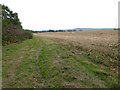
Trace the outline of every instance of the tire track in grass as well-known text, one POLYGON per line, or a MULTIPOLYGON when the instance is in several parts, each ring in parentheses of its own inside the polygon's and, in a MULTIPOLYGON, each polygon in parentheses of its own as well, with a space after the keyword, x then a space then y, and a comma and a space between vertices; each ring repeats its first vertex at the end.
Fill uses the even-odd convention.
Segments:
MULTIPOLYGON (((41 71, 39 70, 41 70, 38 64, 39 64, 39 59, 38 61, 41 51, 42 51, 41 47, 36 54, 35 56, 36 58, 35 59, 35 63, 36 75, 34 88, 38 88, 41 87, 41 86, 38 81, 38 78, 41 78, 40 75, 41 77, 40 73, 41 71)), ((43 86, 43 85, 42 84, 42 86, 43 86)))
MULTIPOLYGON (((56 78, 54 79, 54 74, 56 75, 56 69, 55 68, 57 68, 58 67, 58 65, 56 66, 56 61, 54 57, 51 57, 51 55, 53 55, 53 53, 55 53, 53 45, 55 42, 53 42, 53 40, 50 40, 50 39, 43 39, 44 42, 42 44, 41 47, 43 48, 38 50, 38 52, 36 53, 36 60, 35 63, 36 63, 36 71, 38 71, 36 76, 36 88, 40 87, 40 88, 51 87, 51 86, 53 87, 56 86, 56 82, 57 82, 57 85, 59 80, 56 81, 55 79, 58 79, 56 78), (45 65, 44 66, 42 60, 45 60, 45 62, 44 63, 45 65), (54 62, 55 63, 55 66, 51 62, 54 62), (55 81, 53 82, 53 78, 55 81), (48 57, 49 57, 49 60, 48 60, 48 57), (52 79, 52 82, 51 82, 52 79), (44 56, 44 55, 46 55, 44 56), (55 60, 55 62, 54 61, 55 60), (51 61, 49 62, 49 61, 51 61), (48 65, 48 64, 50 64, 48 65), (44 45, 44 46, 43 45, 44 45), (46 56, 47 55, 47 56, 46 56), (55 69, 55 70, 54 69, 55 69), (45 73, 45 74, 44 74, 45 73), (44 75, 43 74, 44 74, 44 75), (47 75, 47 76, 46 76, 47 75)), ((58 78, 59 76, 57 76, 58 78)), ((58 70, 58 69, 57 70, 58 70)), ((58 72, 58 71, 57 71, 58 72)), ((60 84, 60 83, 59 84, 60 84)))
POLYGON ((39 40, 41 40, 41 45, 40 43, 41 46, 37 51, 35 55, 35 67, 36 73, 35 77, 34 88, 43 88, 44 86, 44 82, 42 82, 42 84, 39 83, 40 80, 44 81, 43 80, 43 79, 41 75, 41 69, 39 65, 39 56, 41 55, 43 47, 43 43, 44 43, 42 39, 39 38, 38 41, 36 41, 35 46, 37 42, 38 44, 39 40))

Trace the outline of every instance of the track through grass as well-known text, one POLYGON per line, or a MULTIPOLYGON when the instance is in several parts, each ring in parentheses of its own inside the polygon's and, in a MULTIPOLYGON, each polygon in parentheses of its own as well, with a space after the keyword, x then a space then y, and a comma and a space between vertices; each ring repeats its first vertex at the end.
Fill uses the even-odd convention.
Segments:
MULTIPOLYGON (((117 75, 118 74, 113 72, 109 70, 110 65, 110 61, 106 59, 108 59, 108 57, 104 57, 100 54, 99 53, 99 58, 93 57, 95 56, 91 54, 92 52, 88 55, 88 52, 83 49, 83 48, 70 44, 66 44, 62 43, 57 39, 53 39, 42 37, 34 37, 33 39, 24 41, 23 43, 17 44, 13 44, 6 46, 3 47, 3 87, 8 88, 19 88, 17 87, 24 88, 42 88, 40 87, 47 88, 97 88, 118 87, 117 80, 118 80, 117 75), (101 63, 100 64, 100 60, 106 60, 101 63)), ((114 61, 116 62, 115 64, 118 62, 114 61)))

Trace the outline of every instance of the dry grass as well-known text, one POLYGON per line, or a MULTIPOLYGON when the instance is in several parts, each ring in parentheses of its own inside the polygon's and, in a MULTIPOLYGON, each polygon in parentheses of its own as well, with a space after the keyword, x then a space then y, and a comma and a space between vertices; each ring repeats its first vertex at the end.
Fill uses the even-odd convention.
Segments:
POLYGON ((34 34, 34 36, 45 37, 59 38, 60 39, 68 40, 81 43, 82 44, 87 44, 85 43, 89 44, 93 44, 100 43, 106 45, 113 44, 117 44, 118 42, 118 31, 116 30, 98 30, 94 31, 84 31, 70 32, 55 32, 41 33, 34 34))
POLYGON ((117 49, 118 45, 118 30, 96 30, 94 31, 84 31, 68 32, 56 32, 40 33, 35 33, 34 36, 41 37, 55 38, 60 40, 61 41, 70 42, 74 44, 75 45, 84 46, 85 48, 92 49, 100 50, 101 51, 109 53, 107 52, 113 52, 117 54, 118 48, 117 49))

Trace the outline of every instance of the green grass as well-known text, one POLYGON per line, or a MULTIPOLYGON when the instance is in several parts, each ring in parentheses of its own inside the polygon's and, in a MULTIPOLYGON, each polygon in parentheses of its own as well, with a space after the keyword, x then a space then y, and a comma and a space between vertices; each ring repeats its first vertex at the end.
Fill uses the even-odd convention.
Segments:
POLYGON ((14 44, 8 45, 3 47, 3 87, 10 88, 19 88, 17 87, 24 88, 42 87, 47 88, 103 88, 114 87, 118 87, 117 80, 118 80, 117 75, 117 74, 109 70, 110 65, 116 65, 116 63, 111 64, 108 57, 101 54, 96 53, 96 56, 93 50, 93 52, 89 52, 85 50, 84 51, 84 47, 79 48, 74 46, 71 44, 65 44, 60 42, 55 39, 44 38, 34 37, 33 39, 27 40, 19 44, 14 44), (83 52, 82 55, 78 53, 83 52), (97 54, 97 59, 96 57, 97 54))

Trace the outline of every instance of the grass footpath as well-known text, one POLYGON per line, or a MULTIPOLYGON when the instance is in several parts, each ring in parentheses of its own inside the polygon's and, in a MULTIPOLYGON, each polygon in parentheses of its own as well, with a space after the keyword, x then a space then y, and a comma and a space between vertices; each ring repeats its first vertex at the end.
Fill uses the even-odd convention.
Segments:
POLYGON ((74 46, 71 44, 66 44, 62 43, 56 39, 34 37, 33 39, 27 40, 19 44, 13 44, 6 46, 3 47, 3 55, 2 59, 3 69, 3 88, 42 88, 40 87, 47 88, 106 88, 111 87, 113 87, 111 88, 118 87, 117 81, 118 83, 118 77, 116 72, 111 71, 109 67, 112 66, 116 67, 115 66, 117 65, 117 61, 115 59, 113 64, 109 60, 110 58, 106 56, 99 54, 97 57, 84 50, 82 47, 74 46))

